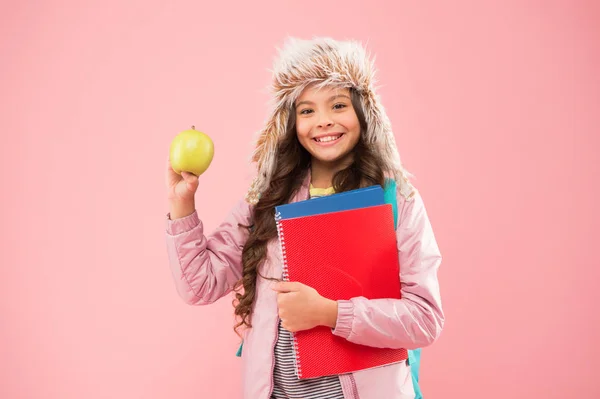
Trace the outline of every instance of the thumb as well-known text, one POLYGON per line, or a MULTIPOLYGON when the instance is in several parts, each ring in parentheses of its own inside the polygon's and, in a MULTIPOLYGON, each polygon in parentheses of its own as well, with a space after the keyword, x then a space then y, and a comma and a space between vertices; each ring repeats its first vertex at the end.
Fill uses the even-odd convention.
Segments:
POLYGON ((198 185, 198 176, 188 172, 182 171, 181 174, 182 177, 185 181, 188 188, 192 191, 194 191, 198 185))
POLYGON ((284 293, 298 291, 300 287, 300 284, 296 282, 278 282, 273 285, 272 290, 284 293))
POLYGON ((193 183, 198 181, 198 177, 190 172, 182 171, 181 174, 184 180, 188 183, 193 183))

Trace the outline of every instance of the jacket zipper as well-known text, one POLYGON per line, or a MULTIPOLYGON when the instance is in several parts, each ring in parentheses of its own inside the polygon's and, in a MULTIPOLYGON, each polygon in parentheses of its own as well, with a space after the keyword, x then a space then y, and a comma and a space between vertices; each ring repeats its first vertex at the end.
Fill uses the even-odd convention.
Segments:
POLYGON ((275 325, 275 338, 272 347, 272 363, 271 370, 270 387, 268 397, 268 399, 270 399, 272 395, 274 388, 274 377, 275 355, 275 347, 277 343, 278 337, 278 330, 280 319, 278 316, 275 325))

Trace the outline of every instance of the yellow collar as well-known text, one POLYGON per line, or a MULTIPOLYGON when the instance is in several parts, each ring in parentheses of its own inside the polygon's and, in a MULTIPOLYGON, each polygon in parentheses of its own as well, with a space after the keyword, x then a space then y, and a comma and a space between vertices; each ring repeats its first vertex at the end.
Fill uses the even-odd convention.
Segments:
POLYGON ((323 188, 315 188, 311 183, 310 186, 310 195, 313 196, 320 196, 334 194, 335 192, 334 188, 333 187, 323 188))

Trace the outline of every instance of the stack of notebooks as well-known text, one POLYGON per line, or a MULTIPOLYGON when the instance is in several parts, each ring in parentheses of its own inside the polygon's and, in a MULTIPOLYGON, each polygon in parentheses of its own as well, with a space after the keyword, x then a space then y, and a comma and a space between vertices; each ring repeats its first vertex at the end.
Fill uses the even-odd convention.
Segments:
MULTIPOLYGON (((385 203, 383 189, 378 185, 327 196, 278 206, 275 213, 283 261, 283 280, 303 283, 316 289, 320 295, 332 300, 349 299, 362 296, 368 299, 390 298, 401 299, 398 253, 392 205, 385 203)), ((403 349, 380 348, 356 344, 333 334, 329 327, 320 326, 293 334, 296 356, 296 370, 298 378, 305 379, 353 372, 399 362, 407 359, 407 351, 403 349)))

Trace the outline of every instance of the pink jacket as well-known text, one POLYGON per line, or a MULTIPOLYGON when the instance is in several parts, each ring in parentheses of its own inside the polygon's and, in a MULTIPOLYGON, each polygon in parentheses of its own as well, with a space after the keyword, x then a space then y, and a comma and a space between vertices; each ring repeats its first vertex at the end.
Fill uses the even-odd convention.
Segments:
MULTIPOLYGON (((337 325, 333 333, 355 343, 380 347, 415 349, 431 345, 441 333, 444 320, 437 276, 441 256, 421 197, 418 192, 408 200, 397 191, 398 217, 397 238, 401 280, 402 300, 387 299, 369 300, 360 297, 338 302, 337 325)), ((242 277, 241 253, 248 236, 248 231, 237 224, 250 225, 251 207, 245 200, 241 200, 222 224, 210 234, 206 234, 197 213, 177 220, 167 220, 167 245, 170 265, 179 295, 190 305, 203 305, 212 303, 231 292, 235 282, 242 277)), ((252 321, 253 327, 245 332, 242 360, 243 364, 243 391, 245 399, 269 399, 273 388, 272 373, 274 362, 274 348, 277 337, 278 313, 275 292, 270 289, 271 282, 259 277, 257 281, 256 301, 252 321)), ((415 399, 410 370, 406 362, 340 376, 345 398, 359 399, 415 399)), ((280 278, 283 269, 277 240, 268 243, 267 256, 260 273, 269 277, 280 278)), ((291 202, 307 199, 309 180, 307 179, 291 202)))

